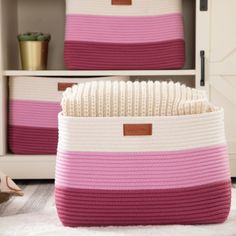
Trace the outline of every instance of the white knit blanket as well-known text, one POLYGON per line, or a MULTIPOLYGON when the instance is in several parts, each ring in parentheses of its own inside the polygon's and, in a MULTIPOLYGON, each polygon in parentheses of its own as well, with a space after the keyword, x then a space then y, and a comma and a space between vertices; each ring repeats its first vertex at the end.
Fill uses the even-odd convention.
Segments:
POLYGON ((79 84, 67 89, 63 94, 63 98, 61 103, 63 115, 68 116, 88 117, 131 116, 164 116, 183 115, 196 114, 214 111, 215 107, 208 102, 205 91, 195 89, 187 87, 178 83, 171 82, 149 81, 136 82, 126 81, 94 81, 79 84))

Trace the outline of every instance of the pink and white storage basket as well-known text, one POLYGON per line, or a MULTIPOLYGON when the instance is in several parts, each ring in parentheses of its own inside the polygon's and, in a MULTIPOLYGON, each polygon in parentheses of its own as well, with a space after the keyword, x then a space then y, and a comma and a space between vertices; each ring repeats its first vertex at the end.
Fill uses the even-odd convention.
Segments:
POLYGON ((65 47, 64 53, 65 63, 68 69, 82 69, 86 70, 107 69, 122 69, 120 70, 131 69, 143 70, 152 69, 174 69, 183 67, 185 60, 185 46, 182 7, 182 0, 121 0, 66 0, 66 20, 65 47))
POLYGON ((41 77, 11 77, 9 80, 9 111, 8 134, 8 141, 10 150, 16 154, 56 154, 58 138, 58 125, 57 116, 61 109, 60 104, 62 93, 67 87, 71 87, 72 85, 87 81, 112 79, 117 80, 128 80, 130 77, 118 77, 88 78, 84 79, 80 78, 57 78, 49 77, 45 78, 41 77))
POLYGON ((154 117, 69 117, 59 114, 59 139, 56 172, 56 203, 59 216, 63 224, 67 226, 91 226, 124 225, 171 224, 207 224, 224 222, 229 214, 231 194, 231 186, 227 150, 224 129, 224 114, 222 108, 215 111, 201 114, 189 115, 154 117), (139 133, 147 132, 147 136, 134 135, 139 133), (126 129, 124 125, 128 125, 128 132, 126 129))

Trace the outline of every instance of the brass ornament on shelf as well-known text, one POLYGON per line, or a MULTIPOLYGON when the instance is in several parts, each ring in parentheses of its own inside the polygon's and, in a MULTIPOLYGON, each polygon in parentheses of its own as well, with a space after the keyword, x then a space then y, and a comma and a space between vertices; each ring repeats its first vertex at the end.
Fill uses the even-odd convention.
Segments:
POLYGON ((21 55, 22 69, 25 70, 46 70, 47 68, 48 47, 48 41, 20 41, 20 49, 21 55))
POLYGON ((49 42, 51 38, 52 37, 48 34, 39 33, 35 32, 28 32, 30 33, 26 33, 18 35, 18 36, 21 58, 22 69, 25 70, 46 70, 47 68, 48 48, 49 42))

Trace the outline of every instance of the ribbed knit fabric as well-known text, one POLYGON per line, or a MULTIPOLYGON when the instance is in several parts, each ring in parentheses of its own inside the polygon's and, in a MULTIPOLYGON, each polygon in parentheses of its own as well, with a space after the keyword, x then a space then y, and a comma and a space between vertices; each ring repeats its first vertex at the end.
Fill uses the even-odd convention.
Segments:
MULTIPOLYGON (((136 225, 159 224, 204 224, 221 223, 225 221, 229 213, 231 194, 231 189, 228 157, 224 129, 224 116, 223 109, 218 108, 214 111, 199 114, 168 116, 78 117, 65 116, 60 112, 59 117, 59 138, 56 169, 56 180, 55 184, 56 204, 59 217, 64 225, 73 227, 80 226, 136 225), (152 136, 124 136, 123 129, 123 124, 152 124, 152 136)), ((128 101, 133 97, 141 98, 146 101, 157 95, 149 88, 149 95, 145 94, 145 83, 140 83, 139 87, 139 92, 130 96, 131 86, 127 86, 128 93, 123 92, 119 99, 114 99, 102 114, 113 110, 113 106, 118 107, 115 114, 130 112, 130 106, 123 101, 128 101)), ((158 97, 160 105, 165 100, 163 107, 168 107, 169 101, 175 100, 173 96, 163 96, 161 93, 158 97)), ((102 89, 108 94, 113 91, 112 87, 103 85, 102 89)), ((186 93, 185 97, 189 99, 193 96, 190 89, 185 88, 186 93)), ((144 108, 138 105, 138 114, 143 114, 144 108)), ((165 83, 163 90, 171 90, 165 83)), ((110 100, 105 95, 99 99, 110 100)), ((151 111, 150 106, 146 105, 146 110, 151 111)), ((165 110, 158 106, 158 110, 165 110)), ((194 97, 198 96, 195 90, 194 97)), ((117 92, 117 82, 115 87, 117 92)), ((126 84, 122 83, 122 87, 126 84)))
POLYGON ((116 80, 128 80, 130 77, 115 76, 117 77, 87 78, 54 78, 32 77, 11 77, 9 80, 9 87, 10 97, 9 106, 8 139, 9 147, 12 152, 18 154, 54 154, 56 153, 58 137, 58 128, 57 116, 61 109, 60 106, 60 102, 62 94, 62 91, 58 91, 58 84, 64 84, 79 83, 87 81, 112 79, 116 80))
POLYGON ((65 47, 64 53, 65 63, 68 69, 88 69, 92 70, 107 69, 118 69, 122 70, 127 69, 167 69, 182 68, 185 61, 185 47, 183 23, 182 10, 182 0, 147 0, 143 1, 137 0, 133 0, 131 6, 122 6, 112 5, 111 0, 101 0, 98 2, 91 0, 66 0, 66 18, 65 47))
POLYGON ((67 116, 90 117, 136 116, 167 116, 180 115, 197 114, 207 112, 214 111, 215 107, 208 102, 204 91, 193 89, 180 84, 180 83, 152 81, 133 82, 129 81, 95 81, 93 82, 80 84, 67 89, 63 95, 62 104, 63 115, 67 116))

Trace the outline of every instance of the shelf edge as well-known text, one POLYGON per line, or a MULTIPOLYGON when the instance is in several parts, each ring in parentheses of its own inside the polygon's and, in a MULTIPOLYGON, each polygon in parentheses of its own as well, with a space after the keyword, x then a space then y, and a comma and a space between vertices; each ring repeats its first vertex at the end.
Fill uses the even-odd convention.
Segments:
POLYGON ((71 71, 67 70, 55 70, 35 71, 13 70, 5 70, 3 74, 5 75, 3 76, 109 76, 116 75, 141 76, 192 76, 196 75, 196 70, 192 69, 194 70, 139 70, 118 70, 96 71, 81 71, 75 70, 71 71))

